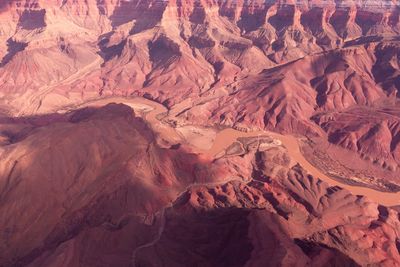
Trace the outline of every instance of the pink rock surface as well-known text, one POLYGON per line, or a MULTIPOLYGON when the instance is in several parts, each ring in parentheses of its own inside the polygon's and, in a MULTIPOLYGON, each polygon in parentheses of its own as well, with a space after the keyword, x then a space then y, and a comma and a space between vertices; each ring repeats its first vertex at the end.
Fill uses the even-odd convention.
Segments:
POLYGON ((394 209, 382 206, 337 187, 332 187, 311 176, 299 165, 292 166, 283 146, 262 152, 250 150, 240 156, 224 157, 215 160, 188 152, 178 144, 170 149, 159 147, 155 132, 127 106, 114 104, 99 108, 80 109, 64 114, 58 112, 93 99, 110 96, 144 96, 162 104, 169 109, 163 120, 173 124, 230 127, 243 130, 264 129, 305 137, 316 146, 322 148, 324 156, 340 159, 343 168, 361 167, 371 178, 370 182, 385 181, 395 188, 400 187, 399 110, 399 58, 400 10, 397 1, 305 1, 283 0, 272 1, 156 0, 2 0, 0 7, 0 266, 253 266, 399 266, 399 215, 394 209))

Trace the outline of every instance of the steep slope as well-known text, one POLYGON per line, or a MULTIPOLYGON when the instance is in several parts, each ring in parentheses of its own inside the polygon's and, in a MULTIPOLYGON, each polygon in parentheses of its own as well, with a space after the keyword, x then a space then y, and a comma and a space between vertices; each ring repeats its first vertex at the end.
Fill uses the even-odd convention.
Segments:
MULTIPOLYGON (((123 105, 111 104, 100 109, 89 108, 64 115, 18 121, 6 120, 2 124, 3 143, 1 147, 0 186, 1 205, 0 228, 4 234, 1 238, 0 266, 26 266, 34 260, 48 253, 76 235, 97 233, 97 238, 89 238, 90 242, 105 242, 97 249, 114 250, 112 258, 102 258, 108 266, 119 263, 127 267, 131 256, 129 249, 133 250, 143 240, 154 234, 156 225, 152 223, 157 217, 157 211, 175 198, 176 194, 194 182, 218 181, 219 178, 214 179, 210 169, 201 171, 203 162, 194 155, 178 150, 168 150, 159 148, 155 143, 153 133, 140 118, 134 117, 132 109, 123 105), (118 239, 120 247, 110 248, 107 243, 118 239), (102 240, 94 241, 102 235, 102 240)), ((87 251, 88 255, 101 255, 101 252, 92 253, 87 251)), ((220 179, 224 178, 221 172, 220 179)))
POLYGON ((399 131, 399 112, 397 106, 388 106, 385 108, 355 108, 341 112, 324 113, 314 117, 314 119, 327 132, 330 143, 338 144, 347 149, 358 152, 364 157, 381 166, 395 171, 399 165, 398 139, 399 131))
POLYGON ((242 122, 260 127, 273 128, 277 127, 281 130, 301 133, 303 129, 289 128, 281 122, 277 121, 279 114, 282 119, 293 121, 290 117, 295 115, 295 119, 305 123, 309 122, 310 117, 316 112, 335 110, 341 110, 355 106, 370 106, 379 100, 389 98, 396 99, 397 89, 395 81, 397 67, 388 64, 394 63, 398 47, 397 43, 383 43, 359 45, 337 50, 311 55, 287 64, 266 70, 258 74, 237 81, 229 96, 214 100, 219 102, 217 110, 213 110, 214 106, 210 103, 206 104, 216 118, 229 114, 231 122, 242 122), (252 108, 258 108, 260 113, 245 112, 244 117, 237 116, 237 114, 252 108), (233 107, 222 104, 233 103, 233 107), (389 53, 388 45, 392 48, 389 53), (280 113, 283 108, 285 114, 280 113), (263 120, 265 114, 267 119, 263 120))

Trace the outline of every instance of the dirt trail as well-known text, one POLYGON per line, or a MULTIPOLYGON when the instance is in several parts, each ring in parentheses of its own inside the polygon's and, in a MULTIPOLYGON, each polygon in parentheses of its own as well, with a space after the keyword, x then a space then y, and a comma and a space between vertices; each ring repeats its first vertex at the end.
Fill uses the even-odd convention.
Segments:
POLYGON ((138 251, 145 248, 150 247, 156 244, 160 239, 164 230, 166 222, 165 213, 165 212, 168 207, 164 207, 160 212, 160 226, 157 233, 156 238, 151 241, 140 246, 135 249, 132 254, 132 263, 134 267, 136 264, 136 256, 138 251))
MULTIPOLYGON (((140 246, 135 249, 132 254, 132 262, 133 266, 135 266, 136 260, 136 256, 139 250, 150 247, 156 244, 160 239, 164 230, 166 223, 165 213, 167 209, 172 207, 173 203, 171 201, 171 203, 163 208, 159 211, 160 215, 160 226, 157 233, 156 237, 152 240, 151 241, 140 246)), ((243 180, 239 178, 232 178, 234 179, 230 179, 222 181, 215 182, 201 183, 194 183, 186 187, 176 198, 177 199, 178 199, 186 192, 191 188, 195 186, 216 186, 223 185, 228 183, 237 181, 239 182, 243 182, 243 180)))

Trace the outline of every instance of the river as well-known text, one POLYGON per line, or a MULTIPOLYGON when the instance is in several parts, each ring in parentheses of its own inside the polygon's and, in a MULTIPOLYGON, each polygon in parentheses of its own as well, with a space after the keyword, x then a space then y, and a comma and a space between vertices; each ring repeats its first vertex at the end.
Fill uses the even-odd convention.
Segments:
MULTIPOLYGON (((315 167, 309 162, 305 158, 301 152, 298 140, 296 137, 289 135, 282 135, 277 133, 265 131, 244 132, 229 128, 218 132, 210 149, 203 152, 208 155, 213 156, 230 146, 234 142, 240 137, 253 137, 263 135, 267 135, 279 140, 287 149, 289 155, 293 160, 297 162, 312 175, 326 182, 331 186, 339 186, 348 190, 353 194, 358 195, 363 195, 380 204, 387 206, 393 206, 400 205, 400 193, 383 192, 372 189, 366 187, 349 185, 338 181, 331 178, 315 167)), ((155 131, 169 137, 171 139, 178 140, 182 138, 172 126, 161 122, 157 118, 158 115, 167 111, 165 107, 158 103, 147 99, 137 97, 133 98, 111 97, 86 103, 80 106, 101 105, 109 103, 123 103, 135 109, 140 105, 146 105, 151 107, 151 110, 146 114, 145 118, 155 131)))

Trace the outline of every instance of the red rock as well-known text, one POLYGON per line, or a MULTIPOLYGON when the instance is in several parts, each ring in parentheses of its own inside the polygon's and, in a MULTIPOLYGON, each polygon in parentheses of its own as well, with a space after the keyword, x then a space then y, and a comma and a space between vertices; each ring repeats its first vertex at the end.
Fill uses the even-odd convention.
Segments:
POLYGON ((398 187, 400 165, 398 92, 399 84, 399 8, 396 1, 305 1, 283 0, 272 1, 148 0, 5 0, 0 2, 0 230, 0 266, 130 266, 135 262, 147 266, 294 266, 399 265, 399 215, 394 211, 337 187, 332 187, 311 176, 299 165, 291 166, 289 157, 282 148, 218 159, 212 162, 208 156, 196 156, 175 143, 170 149, 160 147, 154 132, 126 106, 113 104, 100 108, 88 108, 64 114, 56 113, 94 99, 110 96, 142 96, 160 102, 169 109, 163 120, 179 125, 191 123, 205 126, 232 127, 243 130, 264 129, 306 137, 315 144, 305 149, 310 157, 319 151, 353 172, 344 178, 352 180, 360 168, 372 178, 365 186, 375 187, 378 180, 391 190, 398 187))

